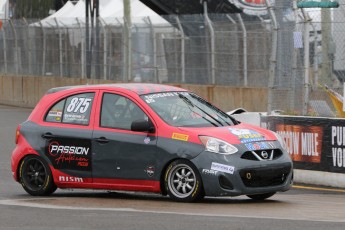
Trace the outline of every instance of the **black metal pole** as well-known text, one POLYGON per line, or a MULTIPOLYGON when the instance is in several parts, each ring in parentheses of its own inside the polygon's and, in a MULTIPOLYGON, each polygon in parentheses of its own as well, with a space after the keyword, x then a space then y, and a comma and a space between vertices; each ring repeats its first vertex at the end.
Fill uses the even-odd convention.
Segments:
POLYGON ((86 63, 86 78, 90 78, 90 66, 91 68, 90 61, 90 43, 89 26, 89 14, 90 4, 90 0, 86 0, 85 3, 85 30, 86 32, 85 37, 86 43, 85 41, 86 47, 86 53, 85 51, 86 59, 85 57, 86 63))
POLYGON ((99 17, 99 0, 90 0, 86 0, 86 74, 87 78, 91 78, 91 71, 93 60, 93 49, 94 39, 96 44, 95 50, 96 54, 96 58, 95 62, 96 66, 95 71, 96 69, 96 77, 99 78, 100 71, 99 64, 99 23, 98 25, 99 17), (89 12, 91 15, 91 35, 90 37, 89 22, 89 12), (95 17, 96 15, 96 32, 94 29, 95 17))
POLYGON ((96 78, 100 78, 101 77, 100 72, 101 72, 100 69, 101 69, 100 66, 100 37, 99 32, 100 34, 99 21, 99 0, 94 0, 94 4, 96 12, 96 35, 95 33, 96 39, 95 49, 96 55, 96 61, 95 59, 96 65, 95 71, 96 75, 96 78))

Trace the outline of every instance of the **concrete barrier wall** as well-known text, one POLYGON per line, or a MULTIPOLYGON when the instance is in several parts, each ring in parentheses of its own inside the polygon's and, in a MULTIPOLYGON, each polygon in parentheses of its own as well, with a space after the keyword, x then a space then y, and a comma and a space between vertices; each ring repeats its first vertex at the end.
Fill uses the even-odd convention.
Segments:
POLYGON ((100 80, 95 80, 75 78, 48 77, 32 76, 0 76, 0 103, 2 104, 33 108, 39 100, 50 88, 71 85, 96 84, 113 83, 115 82, 100 80))
MULTIPOLYGON (((48 89, 55 87, 71 85, 96 84, 113 83, 117 83, 112 81, 88 79, 39 76, 0 76, 0 103, 3 104, 10 105, 33 108, 41 97, 45 94, 48 89)), ((219 86, 201 85, 177 84, 173 84, 176 86, 191 90, 210 101, 223 110, 228 111, 241 107, 249 111, 267 111, 267 88, 247 88, 219 86)))

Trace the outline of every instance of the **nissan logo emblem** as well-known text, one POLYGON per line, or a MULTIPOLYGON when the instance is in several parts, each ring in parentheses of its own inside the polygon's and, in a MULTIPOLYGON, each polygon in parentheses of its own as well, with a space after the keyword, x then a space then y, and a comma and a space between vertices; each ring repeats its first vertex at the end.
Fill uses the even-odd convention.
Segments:
POLYGON ((268 157, 268 153, 266 151, 262 151, 261 154, 261 156, 265 159, 269 158, 268 157))

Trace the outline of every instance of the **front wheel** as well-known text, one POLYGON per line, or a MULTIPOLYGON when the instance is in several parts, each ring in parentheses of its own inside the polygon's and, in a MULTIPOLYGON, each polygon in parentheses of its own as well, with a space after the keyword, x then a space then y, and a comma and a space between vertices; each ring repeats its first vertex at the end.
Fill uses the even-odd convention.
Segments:
POLYGON ((203 190, 202 181, 198 171, 193 164, 186 160, 181 159, 173 162, 168 166, 165 176, 165 186, 170 198, 176 201, 189 202, 196 201, 202 198, 204 193, 203 190))
POLYGON ((274 195, 276 192, 273 192, 271 193, 258 194, 252 195, 246 195, 250 198, 256 200, 264 200, 274 195))
POLYGON ((48 165, 41 157, 33 155, 29 155, 23 159, 20 165, 20 170, 19 174, 21 183, 26 192, 32 195, 37 196, 51 195, 57 188, 53 181, 52 174, 50 169, 48 165))

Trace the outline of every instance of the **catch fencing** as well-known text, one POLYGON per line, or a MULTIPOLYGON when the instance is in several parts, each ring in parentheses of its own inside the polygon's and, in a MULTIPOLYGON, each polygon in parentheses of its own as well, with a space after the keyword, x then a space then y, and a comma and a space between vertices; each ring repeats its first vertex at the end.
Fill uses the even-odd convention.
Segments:
POLYGON ((293 1, 276 0, 273 6, 262 15, 236 14, 218 14, 133 18, 130 23, 122 18, 100 18, 93 23, 86 22, 84 18, 51 18, 40 20, 27 19, 3 20, 0 36, 0 74, 7 75, 52 76, 70 78, 100 79, 121 82, 151 82, 181 84, 216 85, 239 87, 267 87, 269 91, 268 111, 282 110, 285 114, 335 116, 334 108, 326 93, 318 85, 325 85, 339 92, 340 83, 345 79, 344 5, 341 0, 339 9, 316 9, 304 11, 294 8, 293 1))
POLYGON ((209 84, 223 84, 235 86, 267 86, 267 80, 269 60, 271 45, 270 32, 266 30, 267 23, 262 21, 247 22, 247 26, 242 28, 243 19, 236 15, 209 15, 209 25, 204 16, 196 15, 175 16, 162 19, 165 23, 153 24, 154 19, 146 18, 134 19, 130 28, 123 19, 100 18, 87 33, 85 20, 80 18, 44 21, 34 20, 15 20, 5 21, 0 34, 1 38, 0 53, 4 57, 0 63, 0 71, 7 74, 50 75, 54 76, 91 78, 108 80, 154 82, 209 84), (243 45, 243 39, 246 35, 247 49, 244 54, 243 45), (247 60, 247 67, 244 69, 244 55, 247 60), (135 24, 135 20, 143 22, 135 24))

